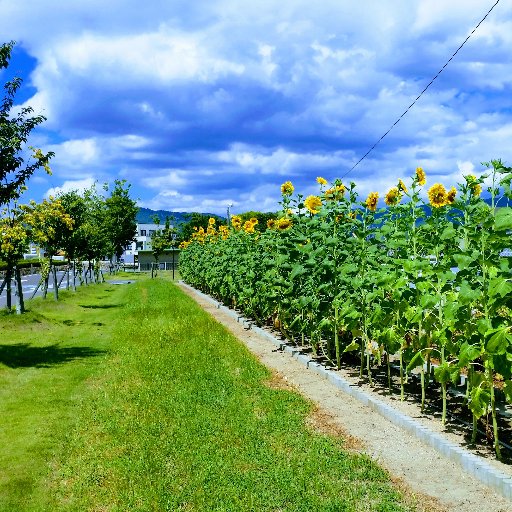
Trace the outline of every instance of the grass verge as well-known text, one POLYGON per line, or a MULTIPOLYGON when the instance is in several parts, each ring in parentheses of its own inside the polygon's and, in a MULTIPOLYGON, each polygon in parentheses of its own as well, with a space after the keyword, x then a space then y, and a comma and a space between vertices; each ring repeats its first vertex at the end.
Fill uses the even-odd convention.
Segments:
POLYGON ((132 511, 346 511, 396 511, 409 509, 390 482, 388 475, 367 457, 343 451, 343 440, 314 432, 305 424, 312 405, 292 391, 272 388, 266 384, 271 375, 244 346, 172 284, 163 279, 150 280, 139 276, 134 285, 117 287, 106 285, 84 287, 75 295, 65 293, 63 302, 35 302, 26 317, 1 316, 0 328, 10 333, 0 346, 12 355, 0 359, 1 421, 11 425, 2 441, 1 467, 14 469, 0 478, 1 510, 132 511))

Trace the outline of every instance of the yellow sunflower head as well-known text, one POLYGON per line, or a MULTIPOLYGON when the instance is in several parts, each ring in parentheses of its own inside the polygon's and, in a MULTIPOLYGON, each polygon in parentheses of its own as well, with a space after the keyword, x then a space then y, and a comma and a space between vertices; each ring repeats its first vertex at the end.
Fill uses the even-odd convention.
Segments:
POLYGON ((287 181, 281 185, 281 192, 283 196, 290 196, 292 195, 294 191, 294 187, 291 181, 287 181))
POLYGON ((323 185, 327 185, 327 180, 326 180, 322 177, 317 177, 316 179, 317 183, 323 186, 323 185))
POLYGON ((340 184, 336 185, 332 188, 329 189, 325 191, 325 199, 329 201, 337 200, 341 200, 346 190, 344 185, 340 183, 340 184))
POLYGON ((400 192, 402 192, 407 193, 408 191, 406 186, 402 179, 399 179, 398 184, 398 188, 400 192))
POLYGON ((289 229, 292 225, 292 220, 288 218, 284 217, 279 219, 275 222, 276 229, 280 230, 284 230, 289 229))
POLYGON ((418 183, 420 186, 424 186, 426 183, 426 175, 422 167, 417 167, 416 170, 416 179, 418 183))
POLYGON ((398 187, 392 187, 388 192, 385 197, 385 204, 388 206, 393 206, 397 205, 400 201, 402 197, 398 187))
POLYGON ((471 195, 476 198, 480 196, 482 189, 481 184, 480 184, 475 176, 471 174, 465 176, 466 181, 471 190, 471 195))
POLYGON ((319 212, 322 205, 322 202, 319 196, 310 195, 305 199, 304 204, 308 211, 312 214, 316 214, 319 212))
POLYGON ((216 220, 214 219, 216 218, 211 217, 210 219, 209 217, 208 224, 211 226, 215 225, 216 220))
POLYGON ((239 230, 240 229, 242 225, 242 221, 240 216, 236 215, 233 215, 231 218, 231 224, 235 230, 239 230))
POLYGON ((243 228, 246 233, 251 233, 249 234, 255 233, 254 224, 249 220, 244 223, 243 228))
POLYGON ((447 202, 448 204, 452 204, 454 203, 457 191, 456 191, 455 187, 453 187, 448 191, 447 196, 447 202))
POLYGON ((268 229, 272 229, 274 228, 276 223, 275 219, 268 219, 267 222, 267 227, 268 229))
POLYGON ((436 183, 428 190, 428 195, 431 206, 435 208, 439 208, 444 206, 448 203, 447 192, 445 188, 442 184, 436 183))
POLYGON ((368 196, 365 202, 365 205, 367 209, 373 212, 375 212, 377 208, 377 205, 379 196, 378 192, 371 192, 368 196))

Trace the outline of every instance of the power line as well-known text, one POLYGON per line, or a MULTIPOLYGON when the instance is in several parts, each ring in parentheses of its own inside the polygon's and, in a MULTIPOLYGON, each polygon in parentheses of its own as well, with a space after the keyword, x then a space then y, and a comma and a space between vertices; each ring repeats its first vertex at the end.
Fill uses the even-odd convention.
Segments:
POLYGON ((433 78, 409 106, 391 126, 369 150, 358 160, 354 166, 343 175, 340 177, 342 179, 355 169, 391 131, 401 120, 429 88, 447 66, 462 48, 474 33, 498 4, 501 0, 497 0, 494 4, 466 38, 433 78))

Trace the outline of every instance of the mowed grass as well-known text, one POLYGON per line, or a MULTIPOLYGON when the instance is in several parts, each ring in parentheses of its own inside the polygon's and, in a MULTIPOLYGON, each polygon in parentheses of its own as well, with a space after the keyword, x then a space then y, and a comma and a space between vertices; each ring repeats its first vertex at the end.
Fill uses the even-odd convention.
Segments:
POLYGON ((80 288, 76 294, 65 293, 60 303, 37 301, 30 304, 31 312, 21 317, 0 315, 0 511, 340 511, 389 511, 412 510, 389 481, 388 475, 367 457, 343 451, 343 440, 316 433, 307 427, 307 418, 313 406, 296 393, 268 385, 271 374, 239 342, 169 281, 162 278, 150 280, 139 277, 137 283, 125 286, 95 285, 80 288))

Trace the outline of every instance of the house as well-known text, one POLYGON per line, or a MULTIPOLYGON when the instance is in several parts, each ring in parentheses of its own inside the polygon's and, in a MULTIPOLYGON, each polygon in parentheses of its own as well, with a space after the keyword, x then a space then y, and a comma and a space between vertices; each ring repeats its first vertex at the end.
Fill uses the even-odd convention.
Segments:
MULTIPOLYGON (((153 236, 164 228, 164 225, 162 225, 151 223, 137 223, 137 233, 134 241, 126 246, 125 246, 122 259, 125 263, 130 264, 137 263, 139 251, 152 251, 151 240, 153 236)), ((174 228, 171 224, 170 229, 174 228)))

